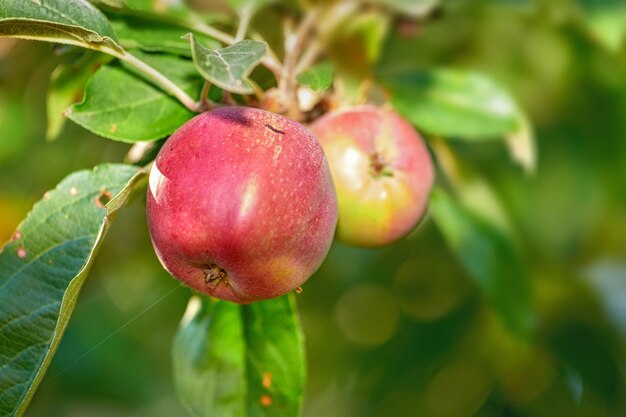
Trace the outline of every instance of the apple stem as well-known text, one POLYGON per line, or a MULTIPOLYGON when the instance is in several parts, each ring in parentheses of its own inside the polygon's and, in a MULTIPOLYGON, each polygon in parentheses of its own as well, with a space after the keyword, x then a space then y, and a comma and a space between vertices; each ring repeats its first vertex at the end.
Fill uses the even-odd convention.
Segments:
POLYGON ((232 95, 229 91, 223 90, 222 95, 222 101, 227 105, 233 106, 237 105, 237 103, 232 96, 232 95))
POLYGON ((201 112, 208 111, 214 108, 214 104, 208 97, 211 84, 208 80, 206 80, 203 86, 200 97, 201 97, 199 105, 201 112))

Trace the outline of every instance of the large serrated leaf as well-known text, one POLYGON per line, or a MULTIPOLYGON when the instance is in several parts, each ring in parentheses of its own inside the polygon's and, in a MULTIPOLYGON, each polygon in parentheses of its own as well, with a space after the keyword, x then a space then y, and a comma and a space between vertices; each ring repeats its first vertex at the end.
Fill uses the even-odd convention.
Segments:
POLYGON ((290 295, 276 299, 242 306, 218 300, 195 297, 191 299, 175 340, 173 350, 174 376, 179 397, 191 414, 198 417, 221 416, 253 417, 298 416, 303 392, 305 365, 303 338, 297 314, 294 296, 290 295))
POLYGON ((249 40, 244 40, 233 45, 219 50, 211 50, 196 41, 192 33, 185 36, 191 44, 192 55, 196 67, 202 76, 219 87, 231 92, 241 94, 252 94, 253 90, 247 82, 246 79, 252 70, 258 65, 266 51, 267 47, 265 43, 249 40))
POLYGON ((55 352, 70 317, 81 287, 113 218, 129 198, 132 192, 146 178, 146 173, 133 166, 117 164, 107 164, 96 167, 93 171, 80 171, 69 176, 37 203, 29 215, 19 226, 12 239, 0 250, 0 337, 2 348, 0 355, 0 416, 21 416, 40 383, 55 352))
POLYGON ((382 75, 380 79, 390 92, 393 106, 419 128, 432 134, 463 139, 489 139, 513 133, 519 129, 521 117, 517 105, 508 93, 484 75, 478 73, 447 69, 443 70, 429 70, 382 75))
POLYGON ((122 52, 121 48, 116 42, 116 37, 106 17, 95 7, 85 0, 3 0, 0 4, 0 36, 5 36, 62 43, 100 50, 107 49, 116 52, 122 52))
MULTIPOLYGON (((192 112, 185 107, 177 100, 146 80, 139 74, 134 74, 119 66, 107 65, 96 72, 86 85, 83 102, 73 105, 68 111, 68 115, 72 121, 101 136, 111 139, 124 142, 150 141, 165 137, 194 116, 192 112)), ((193 97, 198 99, 202 81, 191 61, 171 56, 142 54, 136 51, 135 55, 165 75, 193 97)))
POLYGON ((435 221, 448 243, 470 275, 511 331, 522 336, 528 336, 534 327, 533 309, 531 297, 530 279, 514 243, 504 234, 500 228, 489 223, 485 217, 477 217, 441 189, 432 192, 430 210, 435 221))

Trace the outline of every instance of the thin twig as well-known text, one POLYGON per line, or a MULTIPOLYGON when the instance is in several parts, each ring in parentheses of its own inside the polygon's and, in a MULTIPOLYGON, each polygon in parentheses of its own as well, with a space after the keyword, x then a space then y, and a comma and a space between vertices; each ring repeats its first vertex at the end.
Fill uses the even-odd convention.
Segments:
POLYGON ((320 13, 319 9, 315 8, 307 13, 304 19, 300 24, 294 38, 292 45, 288 45, 291 50, 286 51, 284 67, 284 72, 288 74, 288 77, 295 78, 295 70, 307 37, 311 32, 320 13))
POLYGON ((101 51, 109 54, 133 66, 156 81, 162 88, 173 95, 192 112, 199 112, 199 104, 170 79, 154 68, 138 58, 126 51, 122 52, 105 47, 101 49, 101 51))
POLYGON ((296 66, 295 70, 295 74, 297 75, 303 72, 311 67, 315 62, 321 53, 323 49, 323 45, 321 41, 317 38, 312 41, 302 55, 296 66))
POLYGON ((289 75, 287 63, 290 60, 289 55, 293 53, 293 44, 295 44, 294 22, 292 17, 289 16, 285 18, 283 23, 284 41, 284 52, 285 56, 284 58, 285 62, 282 71, 278 80, 278 87, 281 97, 285 100, 288 96, 288 91, 289 75))
POLYGON ((225 44, 231 45, 236 43, 235 37, 225 32, 223 32, 200 21, 188 21, 186 20, 181 22, 189 29, 202 33, 215 39, 225 44))
POLYGON ((239 17, 239 24, 237 32, 235 38, 235 42, 238 42, 244 39, 246 35, 252 16, 252 7, 248 6, 249 7, 245 7, 239 17))
POLYGON ((295 70, 296 75, 306 70, 312 66, 322 52, 324 46, 323 41, 319 38, 332 36, 333 32, 357 11, 359 4, 354 1, 345 0, 338 3, 333 7, 325 10, 323 16, 317 16, 324 24, 319 26, 318 31, 315 38, 309 42, 307 50, 302 55, 299 61, 296 65, 295 70))
POLYGON ((320 8, 314 8, 307 13, 295 33, 291 33, 290 20, 286 21, 285 46, 285 55, 283 69, 279 83, 282 98, 288 114, 293 117, 297 117, 299 113, 297 106, 297 95, 296 68, 306 40, 313 28, 320 12, 320 8))

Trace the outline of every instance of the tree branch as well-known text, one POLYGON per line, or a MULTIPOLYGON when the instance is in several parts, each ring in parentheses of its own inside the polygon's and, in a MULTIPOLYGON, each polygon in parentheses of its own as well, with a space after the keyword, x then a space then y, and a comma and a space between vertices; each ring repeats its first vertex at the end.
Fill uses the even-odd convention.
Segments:
POLYGON ((314 8, 307 13, 294 34, 290 29, 290 22, 286 21, 285 38, 285 54, 284 63, 279 83, 279 88, 285 108, 290 116, 295 117, 300 113, 297 107, 297 97, 296 68, 301 54, 307 38, 313 28, 320 13, 319 8, 314 8))

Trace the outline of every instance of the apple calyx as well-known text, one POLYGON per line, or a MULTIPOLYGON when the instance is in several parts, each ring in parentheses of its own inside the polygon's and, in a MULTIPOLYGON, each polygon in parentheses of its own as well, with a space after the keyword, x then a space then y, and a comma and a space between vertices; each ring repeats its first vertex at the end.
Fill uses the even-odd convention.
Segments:
POLYGON ((228 279, 228 274, 223 268, 216 264, 213 263, 205 265, 204 269, 205 277, 205 281, 210 288, 214 288, 221 283, 225 285, 230 285, 228 279))
POLYGON ((393 177, 394 173, 392 169, 386 161, 384 157, 378 152, 376 152, 370 156, 370 171, 374 178, 383 177, 393 177))

